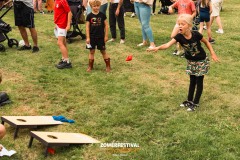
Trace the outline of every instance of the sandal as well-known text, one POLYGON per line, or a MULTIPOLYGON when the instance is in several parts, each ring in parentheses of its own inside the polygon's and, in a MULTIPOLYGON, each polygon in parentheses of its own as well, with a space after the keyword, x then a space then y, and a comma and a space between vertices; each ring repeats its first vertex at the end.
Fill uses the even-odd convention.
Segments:
POLYGON ((141 43, 137 45, 138 47, 145 46, 148 44, 146 43, 141 43))

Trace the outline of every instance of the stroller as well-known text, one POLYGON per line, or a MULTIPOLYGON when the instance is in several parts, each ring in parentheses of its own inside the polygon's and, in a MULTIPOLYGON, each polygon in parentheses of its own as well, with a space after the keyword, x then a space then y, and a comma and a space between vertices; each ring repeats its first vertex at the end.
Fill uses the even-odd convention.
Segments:
MULTIPOLYGON (((7 36, 7 32, 8 33, 12 30, 11 26, 3 21, 2 19, 8 12, 13 6, 12 3, 11 5, 2 15, 1 17, 0 15, 0 42, 2 42, 6 40, 7 38, 8 42, 8 46, 11 48, 15 45, 17 48, 18 46, 18 41, 15 39, 11 39, 7 36)), ((4 45, 2 44, 0 44, 0 52, 4 52, 6 50, 4 45)), ((11 2, 12 1, 9 1, 5 3, 0 9, 1 12, 2 10, 5 6, 11 2)))
MULTIPOLYGON (((68 43, 71 43, 72 42, 72 38, 77 37, 79 35, 80 35, 82 39, 86 39, 86 35, 82 33, 82 29, 80 29, 78 25, 86 22, 80 22, 80 17, 82 16, 84 15, 82 15, 85 9, 82 5, 82 0, 68 0, 68 3, 70 7, 71 11, 73 15, 72 17, 72 21, 71 26, 72 24, 73 29, 72 31, 68 31, 67 34, 66 38, 68 43)), ((85 16, 84 19, 85 21, 85 16)))
POLYGON ((161 3, 161 7, 159 12, 157 13, 160 14, 169 14, 168 11, 169 6, 173 4, 170 0, 159 0, 161 3))

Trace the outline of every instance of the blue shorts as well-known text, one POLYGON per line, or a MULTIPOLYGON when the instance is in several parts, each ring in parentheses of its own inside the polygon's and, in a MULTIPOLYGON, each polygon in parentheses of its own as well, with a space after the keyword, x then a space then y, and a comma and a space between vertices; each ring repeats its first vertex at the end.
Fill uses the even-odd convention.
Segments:
POLYGON ((209 22, 210 20, 210 14, 208 13, 202 13, 202 11, 199 17, 200 22, 209 22))

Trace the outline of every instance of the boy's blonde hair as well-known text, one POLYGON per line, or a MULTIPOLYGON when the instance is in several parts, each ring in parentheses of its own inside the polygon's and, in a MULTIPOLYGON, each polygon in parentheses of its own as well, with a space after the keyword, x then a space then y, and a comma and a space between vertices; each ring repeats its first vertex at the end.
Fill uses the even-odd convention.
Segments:
POLYGON ((90 0, 89 3, 89 4, 91 7, 94 6, 101 6, 101 1, 99 0, 90 0))
POLYGON ((177 22, 180 20, 182 20, 186 22, 190 27, 191 28, 192 28, 193 20, 192 16, 188 14, 183 14, 179 15, 179 16, 177 20, 177 22))

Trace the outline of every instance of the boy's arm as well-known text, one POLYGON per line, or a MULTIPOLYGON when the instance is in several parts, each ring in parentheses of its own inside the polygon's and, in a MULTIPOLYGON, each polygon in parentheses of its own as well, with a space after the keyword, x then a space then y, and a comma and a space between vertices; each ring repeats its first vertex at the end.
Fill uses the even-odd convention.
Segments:
POLYGON ((72 12, 70 10, 68 13, 68 20, 66 29, 67 31, 70 30, 71 26, 72 16, 72 12))
POLYGON ((104 22, 105 28, 104 26, 105 30, 105 34, 104 41, 107 42, 108 38, 108 23, 106 19, 104 22))
POLYGON ((88 21, 86 21, 86 44, 90 44, 90 22, 88 21))
POLYGON ((201 41, 202 42, 204 43, 210 52, 212 59, 217 62, 219 61, 217 56, 214 51, 212 46, 209 42, 209 41, 204 38, 202 38, 201 41))

